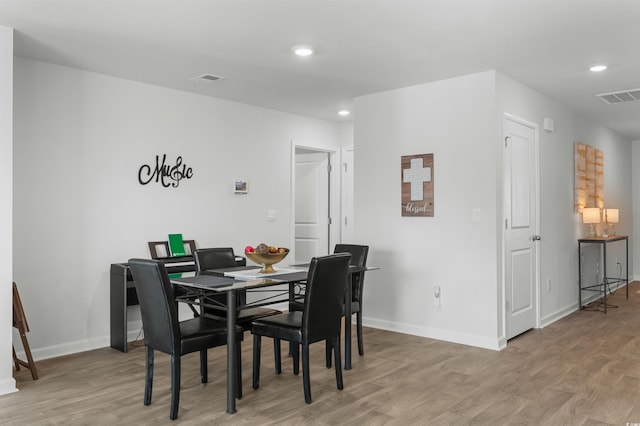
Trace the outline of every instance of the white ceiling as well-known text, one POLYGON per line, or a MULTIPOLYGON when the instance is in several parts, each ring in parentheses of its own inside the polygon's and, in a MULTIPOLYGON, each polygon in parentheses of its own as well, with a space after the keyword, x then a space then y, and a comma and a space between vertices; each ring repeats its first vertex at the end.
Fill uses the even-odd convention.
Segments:
POLYGON ((609 105, 594 96, 599 93, 640 88, 640 1, 634 0, 0 0, 0 24, 15 28, 15 51, 18 55, 128 79, 329 120, 345 120, 337 116, 338 109, 351 109, 354 97, 486 70, 497 70, 553 98, 587 118, 599 122, 633 140, 640 140, 640 101, 609 105), (291 47, 302 44, 312 44, 318 54, 305 59, 292 56, 291 47), (207 73, 226 77, 208 86, 194 83, 189 79, 207 73), (586 69, 599 61, 610 65, 605 73, 593 74, 586 69))

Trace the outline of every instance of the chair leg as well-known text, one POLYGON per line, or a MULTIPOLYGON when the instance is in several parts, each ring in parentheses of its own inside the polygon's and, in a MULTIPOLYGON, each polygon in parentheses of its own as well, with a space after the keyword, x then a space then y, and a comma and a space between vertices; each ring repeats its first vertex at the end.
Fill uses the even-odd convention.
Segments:
POLYGON ((236 398, 241 400, 242 396, 242 370, 241 349, 242 351, 241 345, 241 341, 237 341, 236 362, 236 398))
POLYGON ((340 339, 340 335, 334 338, 335 343, 334 348, 335 367, 336 373, 336 378, 337 388, 342 391, 343 387, 343 380, 342 373, 341 356, 340 339))
POLYGON ((207 350, 206 349, 200 351, 200 361, 201 383, 205 385, 208 381, 208 363, 207 350))
POLYGON ((152 397, 152 391, 154 368, 154 354, 153 349, 147 346, 146 369, 145 387, 144 396, 144 405, 146 406, 150 405, 152 397))
POLYGON ((310 381, 309 358, 309 345, 306 343, 302 343, 302 360, 303 378, 303 382, 305 402, 309 404, 312 402, 310 386, 310 381))
POLYGON ((325 342, 326 350, 326 366, 329 370, 332 366, 331 355, 332 357, 332 349, 331 342, 328 338, 325 342))
POLYGON ((178 412, 181 381, 181 359, 180 355, 171 355, 171 400, 170 419, 174 420, 178 417, 178 412))
POLYGON ((274 338, 273 342, 274 344, 274 361, 275 373, 277 374, 281 374, 281 350, 280 339, 274 338))
POLYGON ((261 346, 261 336, 257 334, 254 334, 253 343, 253 366, 252 383, 253 389, 258 389, 259 387, 260 366, 261 346))
POLYGON ((293 364, 293 371, 294 375, 298 375, 300 367, 299 368, 300 358, 300 345, 296 344, 295 344, 293 348, 292 360, 293 364))
POLYGON ((357 322, 357 332, 358 348, 359 354, 360 356, 364 355, 363 344, 363 339, 362 318, 362 312, 361 310, 356 314, 357 322))

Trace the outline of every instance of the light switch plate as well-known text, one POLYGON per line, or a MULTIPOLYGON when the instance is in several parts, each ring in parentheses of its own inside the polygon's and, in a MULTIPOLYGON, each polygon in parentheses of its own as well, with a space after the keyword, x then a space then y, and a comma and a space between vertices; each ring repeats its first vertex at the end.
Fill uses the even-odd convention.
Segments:
POLYGON ((472 211, 472 222, 475 223, 480 223, 482 220, 482 213, 480 208, 473 208, 472 211))

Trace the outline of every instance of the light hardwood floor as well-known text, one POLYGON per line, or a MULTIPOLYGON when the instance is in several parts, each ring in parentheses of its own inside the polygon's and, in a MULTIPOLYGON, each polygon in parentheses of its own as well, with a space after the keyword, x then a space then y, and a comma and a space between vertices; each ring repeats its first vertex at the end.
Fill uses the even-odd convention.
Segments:
POLYGON ((144 349, 139 343, 127 354, 108 348, 37 362, 40 379, 32 382, 28 369, 14 373, 20 392, 0 396, 0 425, 123 425, 172 424, 295 425, 299 424, 340 425, 624 425, 628 422, 640 422, 640 283, 630 285, 630 299, 625 301, 623 288, 609 301, 620 306, 605 313, 589 311, 577 312, 543 329, 530 331, 510 341, 507 348, 499 352, 373 329, 365 329, 365 356, 354 355, 353 370, 344 372, 344 391, 336 390, 334 372, 324 367, 324 343, 311 345, 311 385, 313 404, 304 404, 301 376, 292 375, 290 358, 283 359, 283 373, 278 376, 273 373, 273 355, 269 338, 263 341, 261 388, 255 392, 251 387, 251 335, 247 332, 243 348, 243 399, 237 402, 238 413, 231 415, 225 413, 225 347, 210 350, 209 385, 200 385, 197 354, 184 357, 179 418, 174 422, 169 421, 169 357, 158 353, 152 405, 143 407, 144 349))

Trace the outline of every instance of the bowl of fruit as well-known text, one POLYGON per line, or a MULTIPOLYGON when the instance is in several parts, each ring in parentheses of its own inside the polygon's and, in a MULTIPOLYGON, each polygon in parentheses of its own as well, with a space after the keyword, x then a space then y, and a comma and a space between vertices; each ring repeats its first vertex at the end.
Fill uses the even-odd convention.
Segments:
POLYGON ((260 272, 264 274, 276 272, 273 265, 283 260, 289 254, 289 249, 282 247, 277 247, 263 243, 261 243, 256 246, 246 246, 244 252, 245 256, 255 263, 262 265, 260 272))

